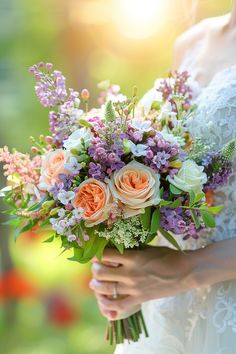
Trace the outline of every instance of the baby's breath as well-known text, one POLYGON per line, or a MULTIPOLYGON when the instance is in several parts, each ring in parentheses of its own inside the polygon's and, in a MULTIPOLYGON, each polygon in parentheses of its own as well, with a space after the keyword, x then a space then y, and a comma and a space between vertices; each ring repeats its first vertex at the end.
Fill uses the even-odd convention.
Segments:
POLYGON ((141 244, 144 243, 148 235, 148 231, 143 228, 141 221, 139 216, 136 216, 123 220, 121 219, 116 222, 111 230, 106 229, 102 231, 96 231, 96 234, 100 237, 107 238, 105 239, 113 241, 118 244, 123 244, 125 248, 132 248, 141 244))

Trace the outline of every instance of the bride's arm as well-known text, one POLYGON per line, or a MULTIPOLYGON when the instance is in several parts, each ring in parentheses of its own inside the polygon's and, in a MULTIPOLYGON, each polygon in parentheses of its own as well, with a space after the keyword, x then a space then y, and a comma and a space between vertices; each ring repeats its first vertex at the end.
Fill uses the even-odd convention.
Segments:
POLYGON ((136 305, 146 301, 176 295, 194 288, 203 287, 227 280, 236 279, 236 238, 226 240, 212 244, 202 249, 195 251, 188 251, 184 253, 166 248, 154 247, 150 247, 143 251, 126 251, 124 255, 119 255, 117 251, 113 250, 106 250, 103 261, 117 263, 121 265, 119 268, 111 268, 97 261, 94 262, 92 268, 94 278, 91 284, 92 289, 94 290, 102 312, 109 317, 109 311, 116 311, 118 315, 121 312, 130 310, 136 305), (113 295, 114 285, 117 281, 117 290, 120 295, 124 294, 129 295, 123 299, 109 300, 106 295, 113 295))

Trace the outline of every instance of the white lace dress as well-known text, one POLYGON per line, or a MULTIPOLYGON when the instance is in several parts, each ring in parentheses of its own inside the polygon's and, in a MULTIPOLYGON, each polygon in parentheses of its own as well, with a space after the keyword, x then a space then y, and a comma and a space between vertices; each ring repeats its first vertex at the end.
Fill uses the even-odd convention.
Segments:
MULTIPOLYGON (((142 338, 136 343, 118 345, 114 354, 236 354, 236 280, 219 283, 211 287, 192 290, 174 297, 165 298, 144 303, 142 307, 149 333, 149 338, 142 338)), ((198 105, 198 111, 191 128, 194 135, 203 137, 207 142, 215 143, 219 147, 232 139, 236 139, 236 65, 217 73, 208 86, 202 89, 196 101, 198 105)), ((217 217, 217 227, 210 241, 215 242, 229 238, 236 237, 236 165, 234 161, 234 173, 229 183, 217 192, 216 203, 225 205, 224 209, 217 217)), ((193 249, 205 246, 206 240, 200 239, 197 245, 192 241, 184 241, 185 249, 193 249)))

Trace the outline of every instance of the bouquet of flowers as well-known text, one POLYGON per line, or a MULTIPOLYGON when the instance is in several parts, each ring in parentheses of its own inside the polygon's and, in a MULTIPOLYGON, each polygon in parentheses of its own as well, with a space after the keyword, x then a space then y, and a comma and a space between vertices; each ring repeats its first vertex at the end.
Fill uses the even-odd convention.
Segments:
MULTIPOLYGON (((72 89, 67 90, 64 77, 60 71, 54 70, 51 63, 41 64, 31 66, 30 71, 36 79, 35 91, 39 101, 45 108, 50 108, 49 115, 50 134, 46 136, 40 135, 38 140, 32 138, 32 156, 13 150, 11 153, 7 147, 0 149, 0 162, 3 162, 8 184, 0 193, 8 207, 7 212, 13 217, 7 222, 15 227, 15 239, 23 232, 36 227, 51 227, 53 235, 44 242, 51 242, 56 238, 60 238, 63 250, 73 250, 73 256, 69 260, 84 263, 89 262, 94 256, 101 260, 105 247, 116 247, 122 254, 126 248, 142 248, 153 240, 158 232, 176 249, 181 250, 177 239, 199 238, 204 230, 215 227, 215 216, 223 206, 213 206, 211 200, 213 190, 227 182, 232 170, 231 161, 235 155, 236 147, 235 141, 231 141, 219 152, 199 139, 193 139, 187 127, 187 121, 194 115, 195 107, 191 102, 192 94, 188 82, 189 74, 175 72, 166 79, 161 80, 149 108, 144 107, 138 102, 136 86, 131 98, 122 95, 118 86, 105 81, 100 84, 99 108, 89 110, 89 92, 85 88, 80 94, 72 89)), ((125 339, 137 341, 141 333, 148 335, 141 310, 129 317, 109 322, 107 339, 112 343, 122 343, 125 339)))

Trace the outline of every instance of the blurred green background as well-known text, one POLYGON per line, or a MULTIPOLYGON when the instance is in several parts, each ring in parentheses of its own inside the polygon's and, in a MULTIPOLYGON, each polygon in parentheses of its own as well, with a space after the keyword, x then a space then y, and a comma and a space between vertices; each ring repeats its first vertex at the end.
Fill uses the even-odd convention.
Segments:
MULTIPOLYGON (((40 61, 53 62, 55 67, 64 72, 69 86, 77 90, 88 88, 92 94, 91 106, 97 106, 97 83, 105 79, 120 85, 124 94, 131 94, 133 85, 138 85, 139 97, 152 86, 155 78, 166 75, 171 66, 172 48, 175 38, 192 23, 206 17, 224 14, 230 10, 232 0, 200 0, 196 12, 191 11, 194 1, 179 0, 14 0, 0 0, 0 146, 7 145, 26 152, 30 146, 29 136, 48 133, 47 111, 40 106, 35 97, 32 77, 26 72, 29 66, 40 61)), ((41 243, 45 236, 31 232, 20 237, 15 245, 8 228, 0 226, 1 256, 0 275, 0 354, 108 354, 114 351, 104 340, 106 321, 100 316, 94 299, 88 285, 90 277, 89 266, 82 266, 66 260, 69 255, 60 255, 60 245, 41 243)), ((4 180, 1 176, 0 182, 3 186, 4 180)))

